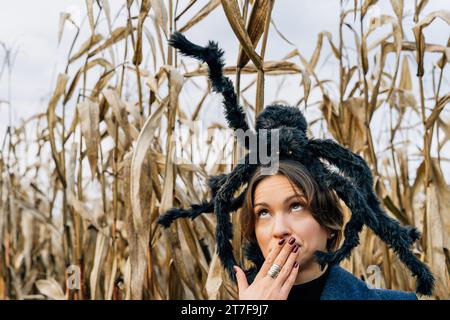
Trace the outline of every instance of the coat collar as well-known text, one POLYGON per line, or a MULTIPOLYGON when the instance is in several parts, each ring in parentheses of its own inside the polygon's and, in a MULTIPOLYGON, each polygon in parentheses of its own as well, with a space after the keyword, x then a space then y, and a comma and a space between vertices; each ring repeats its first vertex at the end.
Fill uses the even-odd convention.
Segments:
POLYGON ((329 275, 321 296, 321 300, 360 300, 375 299, 379 298, 375 292, 369 289, 365 283, 338 265, 331 266, 329 275))

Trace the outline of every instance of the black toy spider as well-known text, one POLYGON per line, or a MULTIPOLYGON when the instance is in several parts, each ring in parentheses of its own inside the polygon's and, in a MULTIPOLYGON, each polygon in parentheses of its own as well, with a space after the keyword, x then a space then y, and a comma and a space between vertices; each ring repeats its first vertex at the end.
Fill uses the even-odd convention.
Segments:
MULTIPOLYGON (((351 211, 352 215, 344 230, 345 238, 341 247, 334 252, 316 251, 316 259, 323 268, 326 264, 338 264, 345 258, 349 257, 352 249, 359 244, 359 234, 365 224, 380 238, 389 245, 417 279, 416 293, 431 295, 434 285, 434 278, 428 267, 413 254, 411 248, 413 244, 421 235, 415 227, 402 226, 395 220, 389 217, 381 207, 380 203, 373 190, 373 181, 371 171, 363 158, 330 139, 309 139, 306 135, 307 123, 301 111, 295 107, 279 105, 268 105, 257 117, 254 135, 260 140, 259 129, 279 129, 279 159, 290 159, 301 162, 310 172, 321 187, 333 189, 351 211), (333 171, 319 159, 324 159, 339 169, 339 173, 333 171)), ((250 164, 248 160, 254 150, 247 141, 239 141, 249 152, 242 163, 237 164, 231 173, 210 177, 208 183, 212 197, 210 201, 204 201, 200 204, 192 204, 189 209, 172 208, 158 219, 158 223, 167 228, 176 219, 189 217, 193 219, 203 213, 217 213, 216 237, 219 257, 232 280, 236 281, 232 267, 236 264, 231 244, 232 234, 232 226, 229 214, 242 206, 246 190, 234 199, 234 194, 250 180, 256 168, 263 164, 250 164)), ((223 95, 223 103, 225 107, 225 116, 230 128, 236 130, 241 129, 245 131, 249 130, 244 111, 238 102, 232 81, 223 75, 223 52, 215 42, 211 41, 204 47, 193 44, 180 33, 176 32, 171 37, 168 43, 184 55, 192 57, 208 64, 210 80, 214 91, 223 95)), ((250 243, 245 250, 246 257, 257 265, 246 272, 251 279, 263 263, 261 251, 256 243, 250 243)), ((271 135, 267 137, 269 145, 271 135)))

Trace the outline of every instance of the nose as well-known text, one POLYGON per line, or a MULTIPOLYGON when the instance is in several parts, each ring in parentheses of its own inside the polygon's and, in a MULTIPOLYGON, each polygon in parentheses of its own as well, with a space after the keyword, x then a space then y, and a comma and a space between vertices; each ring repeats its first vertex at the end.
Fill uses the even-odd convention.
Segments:
POLYGON ((287 215, 282 213, 278 213, 280 214, 275 214, 274 223, 272 232, 273 238, 274 238, 278 241, 284 238, 286 238, 290 237, 291 233, 290 226, 288 222, 287 215))

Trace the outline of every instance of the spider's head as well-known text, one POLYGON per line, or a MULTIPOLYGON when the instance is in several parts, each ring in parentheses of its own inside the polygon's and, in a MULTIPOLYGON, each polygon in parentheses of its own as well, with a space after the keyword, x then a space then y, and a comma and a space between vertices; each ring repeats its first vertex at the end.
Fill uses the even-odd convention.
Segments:
POLYGON ((279 128, 282 126, 290 127, 294 127, 305 133, 307 128, 307 123, 302 113, 298 108, 290 106, 275 104, 266 107, 258 116, 256 120, 256 130, 261 129, 274 129, 279 128))

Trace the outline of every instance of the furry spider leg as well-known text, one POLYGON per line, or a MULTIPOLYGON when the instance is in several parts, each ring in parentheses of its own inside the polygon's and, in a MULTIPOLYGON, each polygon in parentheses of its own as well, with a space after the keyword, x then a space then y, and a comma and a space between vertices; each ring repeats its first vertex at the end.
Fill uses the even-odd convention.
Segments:
MULTIPOLYGON (((318 181, 320 185, 324 185, 321 177, 329 174, 321 162, 313 157, 313 153, 308 149, 304 147, 308 141, 304 133, 295 128, 280 127, 280 152, 282 156, 290 157, 302 163, 318 181)), ((344 243, 340 249, 335 253, 322 252, 318 251, 316 255, 318 261, 323 268, 326 263, 336 263, 347 257, 351 254, 351 250, 359 244, 359 234, 361 231, 364 224, 363 220, 364 212, 356 212, 352 217, 352 219, 348 222, 344 231, 345 239, 344 243)), ((375 220, 373 213, 371 219, 375 220)))
MULTIPOLYGON (((211 82, 213 91, 223 94, 223 103, 225 107, 225 116, 228 123, 229 127, 235 130, 241 129, 245 132, 250 132, 244 109, 239 104, 232 81, 223 75, 223 68, 225 64, 223 56, 224 54, 223 50, 219 48, 217 42, 209 41, 206 47, 199 46, 191 42, 180 32, 174 32, 169 39, 169 44, 173 47, 179 50, 182 55, 192 57, 208 64, 209 70, 209 78, 211 82)), ((248 142, 240 141, 247 149, 249 149, 248 142)))
MULTIPOLYGON (((203 213, 214 213, 214 203, 217 192, 226 180, 228 174, 219 174, 221 175, 214 176, 209 179, 209 185, 211 192, 213 198, 209 201, 204 201, 200 204, 191 204, 189 209, 171 208, 158 218, 157 223, 161 225, 165 228, 168 228, 173 222, 175 220, 179 218, 191 218, 192 221, 198 216, 203 213)), ((232 207, 233 211, 237 210, 242 206, 245 196, 246 190, 232 201, 232 207)))
POLYGON ((373 184, 372 173, 364 160, 357 154, 348 149, 343 147, 331 139, 309 139, 308 147, 317 157, 321 157, 327 160, 332 164, 336 166, 346 175, 353 178, 358 186, 362 186, 365 190, 371 190, 373 184))
MULTIPOLYGON (((373 226, 371 220, 357 221, 364 216, 364 211, 371 211, 371 208, 365 203, 364 199, 357 190, 355 186, 347 179, 333 172, 329 172, 324 176, 325 184, 336 191, 338 195, 346 204, 352 212, 352 217, 350 221, 354 220, 356 227, 362 226, 362 221, 383 241, 391 248, 417 279, 417 283, 416 292, 426 295, 431 295, 434 285, 434 278, 427 266, 420 261, 411 251, 411 240, 407 229, 401 227, 398 222, 386 216, 381 216, 383 221, 378 221, 380 222, 373 226), (382 218, 388 218, 387 220, 382 218)), ((350 234, 353 238, 344 240, 345 247, 341 247, 338 251, 334 253, 335 256, 332 261, 338 264, 343 258, 350 256, 350 251, 355 244, 355 235, 350 227, 350 234)))
MULTIPOLYGON (((315 251, 315 256, 317 261, 323 269, 327 263, 332 264, 337 264, 345 258, 349 257, 353 248, 359 245, 359 235, 364 225, 364 213, 357 210, 354 212, 352 211, 351 219, 348 221, 344 229, 344 242, 338 250, 334 252, 315 251)), ((325 177, 332 174, 319 159, 314 159, 313 153, 309 148, 305 148, 303 155, 303 159, 302 163, 310 172, 316 180, 319 186, 322 186, 330 188, 331 184, 325 177)), ((298 155, 295 155, 297 159, 298 161, 298 155)), ((340 197, 344 202, 346 201, 340 197)))
POLYGON ((340 248, 334 252, 330 252, 316 251, 315 255, 323 270, 326 263, 334 264, 338 264, 343 260, 349 257, 351 254, 352 249, 359 245, 359 234, 362 230, 363 226, 367 223, 365 218, 367 213, 371 214, 371 220, 376 219, 370 209, 368 210, 359 207, 359 202, 363 202, 364 200, 363 196, 356 190, 349 179, 329 170, 324 166, 320 160, 316 159, 309 167, 313 175, 317 180, 319 184, 328 188, 334 189, 338 195, 350 209, 352 214, 344 229, 344 240, 340 248), (353 191, 353 193, 349 195, 345 192, 342 191, 343 185, 351 191, 353 191), (360 201, 353 201, 358 197, 360 201))
MULTIPOLYGON (((304 148, 305 145, 309 146, 306 136, 300 131, 298 129, 292 128, 281 127, 279 131, 283 134, 280 134, 280 150, 282 154, 292 154, 292 158, 304 164, 316 179, 319 185, 327 185, 327 181, 323 177, 332 175, 330 171, 326 169, 320 160, 313 156, 312 152, 308 147, 304 148)), ((361 230, 364 222, 373 228, 378 229, 378 217, 371 209, 363 211, 359 209, 353 213, 359 217, 355 218, 350 225, 347 233, 349 237, 346 244, 345 249, 350 250, 359 244, 358 234, 361 230), (355 228, 355 233, 351 233, 351 228, 355 228)), ((359 202, 364 202, 365 199, 364 194, 359 193, 353 186, 349 184, 349 180, 339 175, 333 174, 341 183, 345 183, 354 190, 356 194, 354 197, 358 197, 359 202)), ((321 256, 324 258, 327 256, 321 256)))
MULTIPOLYGON (((169 209, 166 213, 159 217, 157 222, 165 228, 168 228, 176 219, 181 218, 191 218, 192 221, 201 214, 206 213, 214 213, 214 203, 215 199, 214 198, 210 201, 204 201, 200 204, 192 204, 189 209, 185 209, 173 208, 169 209)), ((246 189, 245 191, 232 201, 232 206, 231 204, 232 211, 235 211, 241 207, 245 198, 246 189)))
MULTIPOLYGON (((417 292, 430 296, 434 285, 434 279, 427 266, 420 262, 410 249, 418 233, 414 228, 401 226, 397 221, 391 218, 379 207, 379 203, 372 191, 372 176, 369 168, 361 158, 350 151, 328 140, 328 148, 326 152, 323 148, 313 148, 316 155, 328 160, 339 168, 349 177, 344 177, 327 169, 323 166, 317 165, 310 167, 322 172, 315 172, 315 176, 322 180, 324 185, 334 189, 352 212, 352 216, 345 229, 345 240, 340 249, 333 253, 319 253, 315 255, 323 267, 324 262, 338 263, 349 256, 352 249, 359 244, 359 233, 365 223, 377 236, 391 247, 399 258, 409 269, 417 279, 417 292), (358 192, 357 188, 352 181, 362 187, 362 193, 358 192), (350 168, 356 168, 360 171, 356 173, 350 168), (374 211, 371 205, 376 204, 374 211)), ((307 149, 311 150, 309 143, 307 149)))
POLYGON ((233 210, 230 199, 232 199, 235 192, 250 179, 257 166, 254 164, 248 164, 249 153, 245 158, 245 163, 241 163, 237 164, 216 196, 214 210, 217 216, 216 233, 218 255, 223 265, 233 282, 236 282, 236 278, 233 270, 233 266, 236 262, 233 252, 232 246, 230 242, 233 236, 232 224, 231 223, 229 213, 233 210))
POLYGON ((412 244, 421 237, 420 233, 415 227, 407 226, 400 226, 395 220, 391 219, 381 207, 380 203, 373 190, 373 180, 371 171, 366 162, 358 155, 348 149, 341 146, 329 138, 324 140, 319 139, 309 140, 308 147, 316 156, 324 158, 334 165, 348 177, 354 181, 356 185, 362 187, 369 206, 373 211, 377 217, 382 225, 385 224, 387 233, 391 233, 396 231, 396 228, 400 228, 406 232, 410 239, 410 244, 412 244), (395 230, 392 230, 391 226, 395 226, 395 230))
POLYGON ((189 209, 172 208, 168 210, 162 215, 158 218, 157 223, 166 228, 170 227, 170 226, 176 219, 183 218, 191 218, 192 221, 198 216, 203 213, 211 213, 213 209, 213 200, 211 201, 204 201, 200 204, 191 204, 189 209))

